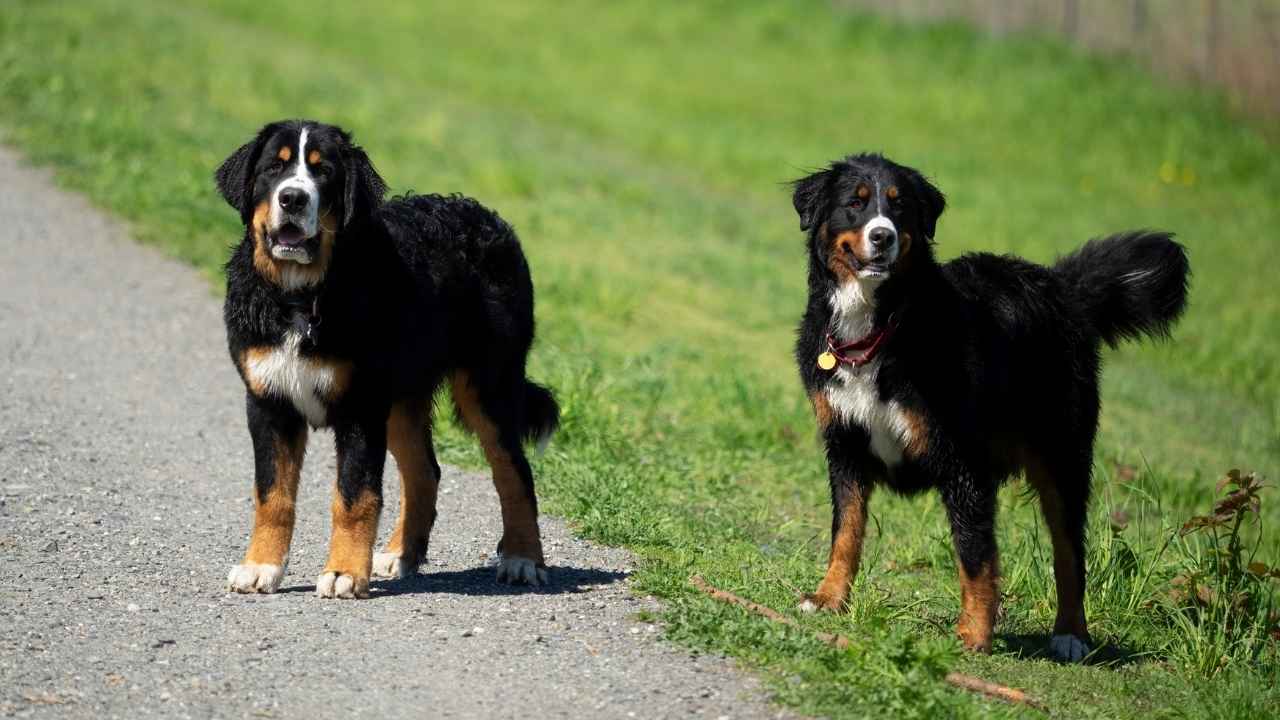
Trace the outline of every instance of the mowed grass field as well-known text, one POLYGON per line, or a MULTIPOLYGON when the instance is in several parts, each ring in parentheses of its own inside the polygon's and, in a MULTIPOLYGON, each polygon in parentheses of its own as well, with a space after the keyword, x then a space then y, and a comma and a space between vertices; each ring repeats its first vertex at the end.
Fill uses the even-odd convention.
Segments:
MULTIPOLYGON (((1274 477, 1280 472, 1280 300, 1271 275, 1280 262, 1280 164, 1261 127, 1231 118, 1214 96, 1165 86, 1118 62, 1094 59, 1039 39, 989 40, 958 26, 906 27, 808 2, 332 4, 321 11, 235 0, 190 5, 142 0, 16 1, 0 5, 0 138, 131 224, 137 236, 193 263, 220 286, 220 266, 241 229, 210 181, 216 164, 268 120, 305 115, 353 129, 395 191, 465 192, 498 209, 522 236, 536 282, 539 332, 530 373, 556 389, 564 411, 563 429, 535 466, 544 510, 566 515, 590 539, 631 547, 644 558, 636 586, 666 599, 665 632, 677 643, 733 655, 763 674, 780 701, 809 713, 837 716, 1038 715, 951 690, 941 676, 953 669, 1027 689, 1063 717, 1255 717, 1279 707, 1277 643, 1192 605, 1169 598, 1174 577, 1213 567, 1205 540, 1172 534, 1190 515, 1210 511, 1216 479, 1232 466, 1274 477), (784 182, 839 155, 876 149, 929 174, 950 197, 936 240, 943 258, 971 251, 1014 252, 1044 263, 1095 235, 1141 226, 1174 230, 1190 250, 1194 275, 1190 308, 1171 341, 1107 352, 1102 427, 1097 452, 1088 609, 1100 651, 1088 666, 1062 666, 1041 656, 1055 611, 1048 536, 1021 482, 1002 492, 1000 533, 1005 611, 992 657, 963 655, 951 632, 959 601, 946 518, 936 497, 874 497, 868 545, 848 615, 799 618, 805 630, 845 633, 856 647, 842 651, 704 598, 686 584, 691 574, 785 612, 821 578, 830 528, 825 466, 789 351, 805 295, 803 242, 784 182)), ((1263 491, 1261 540, 1252 520, 1242 527, 1256 562, 1280 563, 1280 496, 1263 491)), ((444 460, 479 467, 480 456, 442 413, 444 460)), ((1259 603, 1280 582, 1251 584, 1259 603)))

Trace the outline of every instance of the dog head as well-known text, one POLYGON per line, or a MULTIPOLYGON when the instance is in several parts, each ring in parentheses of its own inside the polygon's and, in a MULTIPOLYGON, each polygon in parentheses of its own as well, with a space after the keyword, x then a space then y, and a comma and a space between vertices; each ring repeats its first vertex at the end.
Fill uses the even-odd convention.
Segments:
POLYGON ((362 149, 353 143, 350 134, 337 127, 309 121, 292 120, 268 124, 223 162, 215 174, 217 187, 229 204, 238 210, 254 242, 254 266, 267 277, 289 289, 318 282, 324 275, 338 233, 372 212, 381 202, 387 188, 362 149))
POLYGON ((943 194, 918 172, 875 154, 861 154, 848 157, 795 182, 793 200, 802 230, 808 231, 811 255, 839 287, 852 282, 873 287, 894 274, 901 273, 921 258, 932 259, 930 247, 938 219, 946 206, 943 194))

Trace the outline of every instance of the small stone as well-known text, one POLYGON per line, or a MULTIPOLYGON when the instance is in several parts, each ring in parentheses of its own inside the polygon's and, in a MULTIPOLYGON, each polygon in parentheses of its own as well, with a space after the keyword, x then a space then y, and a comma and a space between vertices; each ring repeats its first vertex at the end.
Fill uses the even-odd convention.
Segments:
POLYGON ((56 540, 51 540, 41 548, 41 552, 46 553, 50 553, 59 551, 59 546, 56 540))
POLYGON ((634 634, 632 635, 638 634, 641 632, 640 628, 636 627, 632 627, 630 630, 630 634, 634 634))
POLYGON ((140 611, 141 607, 135 603, 129 603, 126 608, 127 611, 135 613, 140 611))

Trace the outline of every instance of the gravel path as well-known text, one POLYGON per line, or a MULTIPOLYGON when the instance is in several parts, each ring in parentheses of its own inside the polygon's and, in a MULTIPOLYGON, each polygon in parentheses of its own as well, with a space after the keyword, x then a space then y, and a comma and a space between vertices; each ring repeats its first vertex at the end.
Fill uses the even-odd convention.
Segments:
MULTIPOLYGON (((776 717, 757 683, 718 658, 693 656, 657 639, 657 629, 633 618, 654 601, 631 595, 626 579, 632 560, 625 552, 578 541, 558 519, 544 517, 542 528, 555 584, 546 590, 520 591, 497 585, 487 561, 501 529, 496 496, 488 478, 447 468, 426 574, 408 580, 375 582, 373 598, 360 602, 318 600, 311 593, 326 551, 333 466, 331 434, 312 434, 289 573, 279 594, 241 597, 223 592, 227 570, 243 553, 251 518, 251 455, 239 382, 226 355, 219 303, 192 269, 130 242, 119 226, 0 147, 0 558, 0 715, 47 717, 330 717, 353 714, 383 717, 776 717)), ((396 515, 397 476, 388 460, 384 536, 396 515)))

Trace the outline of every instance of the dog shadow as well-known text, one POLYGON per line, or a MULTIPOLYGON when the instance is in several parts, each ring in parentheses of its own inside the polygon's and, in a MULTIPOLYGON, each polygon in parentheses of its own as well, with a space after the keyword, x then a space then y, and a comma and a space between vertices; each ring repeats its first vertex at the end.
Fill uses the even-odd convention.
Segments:
MULTIPOLYGON (((575 594, 585 592, 597 586, 623 581, 630 575, 626 572, 564 565, 547 567, 549 578, 547 583, 535 586, 507 584, 496 580, 496 568, 491 564, 460 570, 428 571, 397 579, 373 579, 370 584, 370 599, 419 594, 447 594, 471 596, 512 596, 529 594, 546 595, 575 594)), ((314 593, 315 585, 297 585, 279 589, 278 593, 314 593)))
MULTIPOLYGON (((1049 650, 1050 634, 998 634, 999 638, 1004 641, 1005 649, 1001 654, 1010 655, 1023 659, 1034 659, 1047 660, 1064 664, 1070 664, 1053 656, 1049 650)), ((1095 647, 1083 663, 1087 665, 1117 668, 1149 662, 1153 660, 1148 653, 1142 653, 1128 646, 1109 643, 1095 647)))

